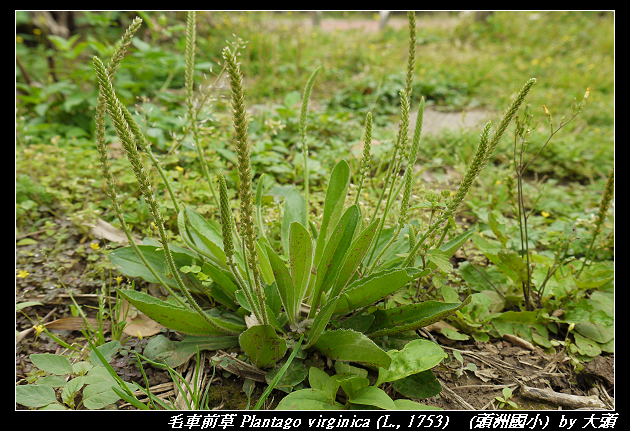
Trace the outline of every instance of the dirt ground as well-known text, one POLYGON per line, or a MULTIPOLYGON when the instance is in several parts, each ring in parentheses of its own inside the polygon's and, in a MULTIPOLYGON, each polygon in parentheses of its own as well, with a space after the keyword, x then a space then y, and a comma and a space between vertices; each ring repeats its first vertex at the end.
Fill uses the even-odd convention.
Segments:
MULTIPOLYGON (((522 410, 568 409, 585 408, 614 409, 614 355, 597 357, 577 373, 561 351, 550 355, 537 348, 529 350, 502 340, 494 340, 489 343, 471 342, 453 342, 436 333, 432 333, 435 339, 449 355, 448 359, 432 370, 443 388, 439 395, 425 399, 415 399, 420 403, 448 410, 491 410, 503 407, 495 397, 503 397, 502 388, 509 387, 513 394, 511 400, 522 410), (557 395, 554 399, 528 397, 536 388, 557 395), (464 364, 454 360, 454 352, 459 352, 464 364)), ((198 382, 204 389, 208 385, 209 406, 213 409, 241 410, 247 407, 248 400, 243 390, 243 378, 212 365, 211 358, 217 359, 217 355, 230 353, 213 351, 203 353, 201 360, 203 365, 198 382)), ((16 344, 16 382, 24 379, 33 368, 29 356, 33 353, 63 353, 63 349, 43 334, 36 339, 32 332, 16 344)), ((152 394, 165 399, 172 399, 184 410, 185 403, 167 372, 150 366, 144 366, 152 394)), ((145 387, 142 375, 131 355, 123 356, 117 355, 109 362, 125 381, 134 381, 145 387)), ((53 308, 47 317, 52 321, 68 315, 68 299, 60 298, 43 309, 53 308)), ((78 330, 53 330, 65 341, 88 345, 78 330)), ((149 340, 125 336, 121 343, 128 350, 136 349, 141 353, 149 340)), ((193 358, 176 370, 189 379, 194 375, 195 359, 193 358)), ((274 391, 265 404, 265 408, 274 408, 283 396, 284 392, 274 391)), ((249 405, 254 405, 266 387, 265 383, 256 383, 249 405)), ((29 329, 29 323, 25 317, 17 315, 17 330, 29 329)), ((382 387, 394 398, 402 397, 389 384, 382 387)), ((120 400, 117 404, 118 409, 134 409, 120 400)), ((40 308, 37 313, 41 316, 44 310, 40 308)), ((333 370, 325 369, 332 375, 333 370)))

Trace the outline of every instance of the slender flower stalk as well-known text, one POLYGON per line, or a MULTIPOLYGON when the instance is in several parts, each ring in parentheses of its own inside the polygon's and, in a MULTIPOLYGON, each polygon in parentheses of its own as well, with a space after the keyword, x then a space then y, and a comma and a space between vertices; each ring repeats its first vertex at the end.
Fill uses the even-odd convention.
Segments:
POLYGON ((606 218, 614 193, 614 167, 610 172, 600 204, 593 234, 592 240, 579 272, 576 277, 579 277, 585 267, 587 262, 589 259, 593 249, 596 238, 601 233, 603 224, 606 218))
POLYGON ((108 72, 111 78, 116 73, 117 69, 120 64, 126 53, 126 48, 130 43, 132 38, 135 33, 140 27, 143 21, 140 17, 136 17, 126 31, 121 40, 116 50, 113 55, 111 60, 108 66, 108 72))
POLYGON ((210 187, 215 203, 218 204, 218 202, 205 158, 203 153, 203 149, 199 137, 199 128, 197 122, 199 110, 195 109, 194 96, 194 70, 195 58, 196 36, 196 11, 189 11, 187 17, 186 42, 185 57, 186 61, 185 76, 186 104, 188 121, 190 122, 189 129, 192 133, 193 140, 204 175, 210 187))
POLYGON ((405 267, 410 265, 413 257, 426 239, 447 220, 454 215, 477 177, 488 161, 498 145, 503 134, 528 93, 536 82, 536 78, 532 78, 526 82, 506 111, 492 139, 489 139, 489 134, 491 123, 486 124, 480 136, 479 144, 472 162, 467 171, 455 194, 444 211, 418 240, 406 259, 403 262, 401 266, 405 267))
POLYGON ((305 201, 305 208, 306 226, 308 226, 308 219, 309 211, 308 207, 309 197, 309 180, 308 157, 308 148, 306 140, 306 124, 308 104, 310 97, 310 95, 314 81, 322 66, 316 68, 309 78, 305 87, 303 94, 299 126, 304 162, 304 179, 305 201))
POLYGON ((244 279, 237 265, 234 260, 235 249, 233 239, 233 235, 234 223, 227 193, 227 188, 225 179, 221 172, 218 177, 221 217, 222 236, 225 255, 227 264, 245 295, 247 300, 257 319, 261 322, 262 316, 259 307, 248 284, 244 279))
POLYGON ((408 63, 407 68, 406 87, 406 91, 409 98, 411 100, 413 84, 413 73, 415 65, 415 49, 417 41, 416 38, 416 30, 415 11, 408 11, 407 16, 408 14, 409 28, 409 44, 408 63))
POLYGON ((265 304, 265 297, 261 284, 256 247, 256 236, 254 230, 255 225, 253 203, 253 193, 251 176, 250 153, 248 134, 248 128, 244 100, 243 77, 234 54, 226 47, 223 51, 223 57, 225 61, 230 83, 232 96, 233 122, 235 134, 239 181, 240 179, 239 193, 241 214, 240 229, 241 235, 245 244, 247 261, 252 274, 254 289, 263 320, 259 323, 268 324, 268 319, 265 304))
MULTIPOLYGON (((107 110, 104 91, 99 91, 97 102, 95 122, 96 122, 96 144, 100 163, 107 187, 106 191, 112 203, 112 207, 119 220, 122 229, 127 237, 129 245, 133 248, 139 258, 159 282, 164 286, 168 286, 161 276, 152 266, 139 249, 134 240, 131 234, 131 230, 128 226, 123 215, 123 211, 116 192, 116 186, 109 165, 107 150, 105 139, 105 116, 107 110)), ((132 23, 121 40, 107 68, 107 73, 111 81, 115 73, 126 52, 126 48, 129 44, 133 35, 139 28, 143 20, 137 17, 132 23)), ((186 303, 176 294, 171 290, 171 294, 183 307, 186 303)))
POLYGON ((489 145, 485 162, 487 162, 497 147, 505 131, 518 110, 520 106, 531 89, 535 85, 537 81, 535 78, 530 78, 519 92, 506 111, 493 136, 492 140, 489 145))
POLYGON ((418 109, 418 113, 416 119, 416 124, 414 130, 414 134, 408 159, 408 166, 414 166, 416 161, 419 149, 423 122, 423 118, 425 103, 425 99, 426 98, 422 97, 418 109))
MULTIPOLYGON (((419 149, 423 120, 425 101, 423 96, 419 105, 415 128, 411 146, 407 160, 407 166, 414 167, 419 149)), ((404 180, 398 187, 395 193, 395 197, 399 195, 404 185, 404 180)))
POLYGON ((233 226, 233 220, 231 212, 225 179, 222 173, 219 173, 218 178, 220 197, 221 223, 222 229, 223 248, 226 256, 227 265, 231 267, 235 265, 233 258, 235 251, 232 232, 233 226))
POLYGON ((164 252, 166 262, 176 282, 192 308, 212 326, 223 332, 229 332, 216 325, 194 300, 180 276, 169 247, 169 239, 165 232, 163 218, 154 192, 136 145, 136 141, 129 130, 133 126, 128 123, 122 105, 116 96, 105 67, 98 57, 94 56, 93 61, 100 89, 104 96, 108 111, 113 122, 118 136, 122 144, 140 187, 141 191, 158 231, 158 239, 164 252))
MULTIPOLYGON (((383 228, 387 213, 391 207, 394 200, 397 196, 395 185, 397 177, 407 144, 408 139, 409 119, 409 111, 410 107, 408 93, 404 90, 400 90, 401 112, 401 118, 399 124, 399 130, 397 142, 392 155, 389 172, 385 180, 385 183, 374 213, 373 219, 375 219, 386 189, 389 183, 389 195, 385 207, 385 212, 379 224, 375 238, 379 238, 383 228), (389 182, 392 175, 391 184, 389 182)), ((375 242, 366 265, 370 267, 377 245, 377 240, 375 242)), ((377 263, 378 259, 371 265, 373 269, 377 263)), ((379 255, 383 254, 385 250, 384 248, 379 255)))
POLYGON ((367 173, 369 169, 369 165, 371 157, 371 150, 372 128, 372 113, 368 112, 366 115, 365 126, 365 134, 363 150, 361 163, 360 174, 360 178, 358 186, 357 194, 354 203, 358 205, 360 195, 367 173))
POLYGON ((401 266, 405 267, 410 265, 418 250, 425 240, 449 218, 453 216, 469 190, 477 176, 485 166, 485 162, 488 156, 489 147, 488 138, 491 122, 488 122, 484 128, 480 137, 480 141, 472 163, 468 169, 458 189, 444 211, 429 227, 422 237, 416 240, 414 239, 415 245, 410 251, 408 256, 403 262, 401 266))

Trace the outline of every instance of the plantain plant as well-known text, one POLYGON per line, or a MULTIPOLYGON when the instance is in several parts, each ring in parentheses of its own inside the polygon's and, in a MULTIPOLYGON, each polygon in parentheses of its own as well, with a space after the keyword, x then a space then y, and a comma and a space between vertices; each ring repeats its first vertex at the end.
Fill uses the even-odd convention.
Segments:
MULTIPOLYGON (((354 362, 382 370, 384 383, 388 372, 400 378, 427 370, 441 361, 424 360, 428 349, 423 341, 406 345, 403 365, 395 352, 382 350, 383 340, 413 331, 453 314, 470 301, 447 303, 428 301, 392 308, 378 306, 387 296, 425 276, 453 254, 473 235, 472 230, 446 239, 453 216, 498 144, 501 136, 536 80, 528 80, 508 109, 491 139, 489 122, 484 128, 473 160, 453 198, 425 230, 417 229, 422 224, 409 220, 412 176, 421 137, 422 117, 420 113, 413 136, 409 139, 409 117, 415 50, 415 15, 409 12, 410 45, 406 88, 400 91, 401 111, 400 127, 379 205, 384 204, 384 215, 367 220, 357 201, 349 198, 350 165, 342 159, 332 169, 326 191, 322 217, 318 227, 310 217, 306 115, 310 93, 319 69, 315 70, 305 85, 300 120, 300 140, 305 161, 303 194, 295 187, 286 197, 280 237, 281 250, 273 247, 259 213, 262 190, 261 178, 254 193, 251 170, 243 78, 237 58, 237 48, 223 50, 224 67, 230 82, 235 147, 237 156, 239 212, 238 224, 232 210, 223 173, 217 173, 218 195, 220 222, 203 217, 191 207, 175 205, 182 245, 173 244, 166 235, 161 210, 138 149, 143 150, 159 171, 159 165, 151 154, 150 145, 128 110, 120 103, 113 86, 114 73, 133 34, 141 20, 137 19, 125 36, 107 68, 97 56, 93 59, 100 90, 97 113, 98 146, 109 195, 124 230, 128 232, 111 178, 104 141, 104 115, 107 110, 128 157, 157 228, 158 240, 146 239, 143 244, 120 248, 109 255, 124 274, 164 286, 171 296, 164 300, 136 290, 119 290, 120 295, 145 314, 165 326, 188 335, 184 342, 209 350, 239 346, 256 367, 267 368, 277 364, 302 336, 304 351, 315 349, 333 360, 354 362), (402 206, 395 226, 386 229, 384 221, 402 192, 402 206)), ((194 62, 195 14, 190 12, 187 21, 187 89, 191 89, 194 62)), ((365 126, 365 147, 361 166, 359 191, 369 170, 372 115, 368 113, 365 126)), ((189 126, 198 149, 197 113, 189 99, 189 126)), ((172 200, 176 198, 167 185, 172 200)))

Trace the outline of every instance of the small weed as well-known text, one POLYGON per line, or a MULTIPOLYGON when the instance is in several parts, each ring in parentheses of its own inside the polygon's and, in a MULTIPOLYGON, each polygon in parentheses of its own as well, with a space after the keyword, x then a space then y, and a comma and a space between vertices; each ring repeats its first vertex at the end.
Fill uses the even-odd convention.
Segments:
POLYGON ((502 391, 503 397, 498 396, 494 398, 497 402, 499 410, 500 409, 518 410, 519 406, 513 401, 511 399, 513 395, 511 390, 509 387, 505 387, 502 391))
MULTIPOLYGON (((64 355, 45 353, 47 354, 34 354, 29 357, 37 369, 32 372, 27 384, 16 386, 16 402, 27 407, 40 410, 88 409, 93 410, 106 408, 121 398, 113 391, 112 386, 116 383, 105 367, 100 363, 96 355, 91 355, 88 361, 81 360, 73 363, 64 355)), ((105 358, 111 358, 121 347, 120 342, 114 341, 101 345, 98 349, 105 358)), ((137 390, 138 386, 133 383, 126 383, 127 388, 131 390, 137 390)))

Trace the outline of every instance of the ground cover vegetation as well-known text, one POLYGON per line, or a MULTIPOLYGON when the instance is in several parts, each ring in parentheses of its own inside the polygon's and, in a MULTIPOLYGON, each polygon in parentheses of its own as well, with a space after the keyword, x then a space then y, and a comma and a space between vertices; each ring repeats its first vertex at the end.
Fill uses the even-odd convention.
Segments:
MULTIPOLYGON (((15 16, 25 30, 17 33, 16 226, 16 319, 21 339, 33 332, 38 342, 30 347, 18 344, 16 402, 30 408, 100 408, 125 401, 135 408, 212 407, 212 385, 198 384, 202 354, 232 349, 239 356, 212 356, 212 372, 245 377, 241 397, 250 408, 255 381, 262 383, 254 408, 268 408, 271 393, 286 393, 276 408, 437 408, 425 402, 443 391, 435 372, 456 369, 455 377, 478 370, 445 344, 509 340, 556 356, 578 376, 593 359, 614 356, 614 186, 612 14, 603 13, 495 13, 485 21, 449 16, 402 15, 406 25, 368 34, 306 26, 300 14, 242 13, 84 13, 78 19, 84 30, 68 38, 43 33, 24 12, 15 16), (432 135, 422 134, 423 114, 430 109, 468 110, 482 107, 498 114, 478 130, 456 129, 432 135), (69 297, 67 312, 78 319, 82 337, 65 339, 43 323, 41 311, 69 297), (185 337, 176 339, 163 331, 149 340, 123 337, 127 317, 138 312, 185 337), (165 368, 185 401, 166 401, 150 393, 148 374, 165 368), (105 220, 113 225, 118 240, 96 235, 91 227, 105 220), (193 358, 195 384, 175 370, 193 358), (439 345, 425 327, 447 321, 439 329, 439 345), (96 308, 79 302, 92 294, 96 308)), ((510 387, 495 397, 499 407, 515 408, 510 387)), ((336 19, 361 19, 353 13, 336 19)))

